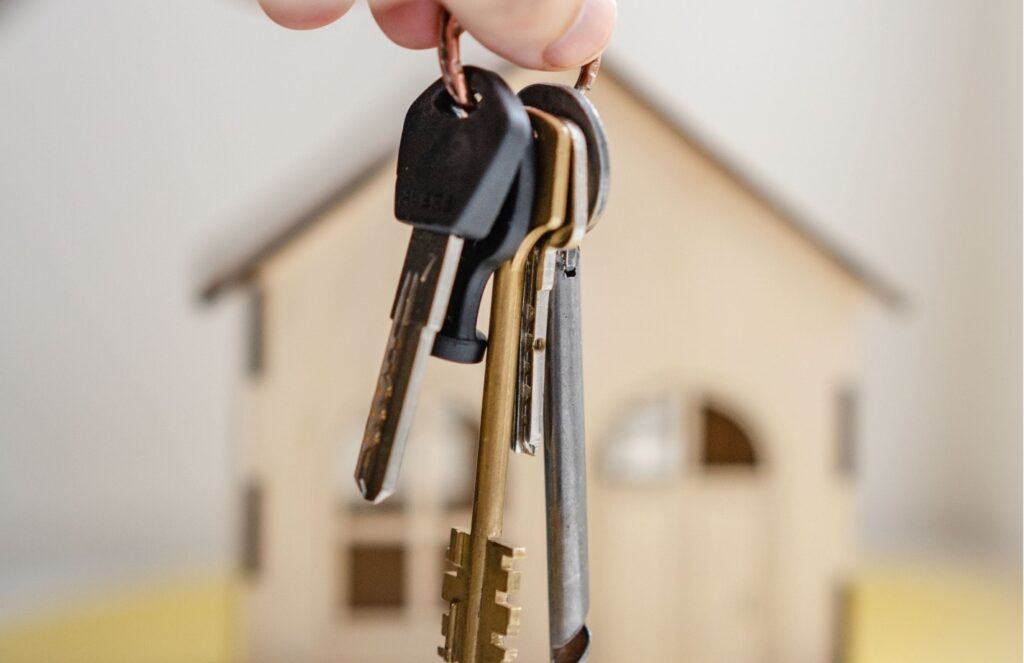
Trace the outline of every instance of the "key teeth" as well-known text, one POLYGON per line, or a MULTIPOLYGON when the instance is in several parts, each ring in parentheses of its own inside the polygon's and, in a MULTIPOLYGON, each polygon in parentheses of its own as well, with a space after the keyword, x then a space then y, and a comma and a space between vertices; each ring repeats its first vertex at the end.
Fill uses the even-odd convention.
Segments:
POLYGON ((470 542, 470 536, 468 532, 457 528, 453 528, 450 535, 449 545, 446 556, 447 560, 453 565, 461 569, 467 565, 470 542))
POLYGON ((460 614, 460 602, 454 601, 449 604, 449 612, 442 615, 442 634, 445 640, 444 645, 437 647, 438 654, 447 662, 453 662, 458 661, 458 656, 462 646, 461 637, 462 634, 458 633, 458 625, 460 614))
POLYGON ((442 584, 442 597, 449 602, 458 598, 458 593, 461 588, 462 583, 459 582, 460 579, 456 572, 449 571, 444 573, 442 584))
POLYGON ((502 606, 508 609, 508 614, 506 618, 507 622, 506 623, 505 635, 512 636, 519 635, 521 623, 521 606, 517 606, 506 603, 502 606))
POLYGON ((504 663, 514 661, 517 654, 516 649, 505 649, 506 637, 519 635, 521 620, 521 607, 508 603, 509 594, 519 588, 522 574, 514 569, 516 561, 525 555, 524 549, 507 546, 492 540, 488 542, 484 588, 485 596, 492 598, 481 607, 481 632, 489 634, 489 643, 484 650, 484 660, 490 663, 504 663))
MULTIPOLYGON (((511 547, 489 539, 486 551, 483 591, 484 601, 481 606, 479 631, 484 640, 480 646, 481 663, 513 663, 517 656, 517 650, 505 648, 505 638, 520 634, 521 607, 508 603, 509 594, 519 589, 522 575, 515 568, 516 561, 525 555, 524 549, 511 547)), ((460 613, 464 608, 468 590, 468 576, 465 572, 468 561, 470 537, 464 530, 452 529, 446 560, 455 568, 444 573, 442 588, 442 598, 449 603, 448 613, 442 616, 441 630, 445 641, 436 651, 448 663, 456 663, 461 655, 465 634, 459 631, 464 628, 465 615, 460 613)))
POLYGON ((512 547, 493 540, 488 540, 488 559, 498 559, 498 554, 500 557, 502 568, 511 568, 511 564, 516 560, 525 557, 525 549, 521 547, 512 547), (507 557, 509 561, 505 561, 507 557))
POLYGON ((485 648, 483 652, 483 663, 514 663, 518 654, 517 649, 505 647, 500 636, 495 636, 489 644, 485 648))
POLYGON ((492 634, 501 636, 510 635, 515 635, 514 631, 519 628, 519 606, 514 606, 507 603, 505 598, 499 592, 495 602, 488 606, 485 611, 487 619, 487 624, 492 634))
POLYGON ((513 450, 515 453, 524 454, 528 456, 536 456, 537 450, 537 446, 535 442, 529 439, 524 438, 520 439, 516 439, 513 446, 513 450))
POLYGON ((453 529, 450 536, 450 540, 446 558, 453 568, 444 573, 442 585, 442 598, 449 603, 448 612, 442 615, 441 631, 445 641, 443 646, 438 647, 438 654, 447 662, 457 662, 460 655, 464 635, 461 631, 464 618, 461 612, 467 598, 468 586, 468 577, 466 572, 469 550, 469 534, 463 530, 453 529))

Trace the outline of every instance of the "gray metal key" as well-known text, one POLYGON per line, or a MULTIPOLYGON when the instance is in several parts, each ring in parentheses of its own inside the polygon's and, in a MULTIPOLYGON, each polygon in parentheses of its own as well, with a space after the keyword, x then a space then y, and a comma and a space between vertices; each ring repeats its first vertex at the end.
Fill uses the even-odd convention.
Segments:
POLYGON ((586 622, 589 604, 586 485, 586 466, 581 332, 579 248, 557 252, 548 334, 546 425, 544 449, 547 525, 549 624, 551 660, 556 663, 585 661, 588 653, 591 637, 586 622))

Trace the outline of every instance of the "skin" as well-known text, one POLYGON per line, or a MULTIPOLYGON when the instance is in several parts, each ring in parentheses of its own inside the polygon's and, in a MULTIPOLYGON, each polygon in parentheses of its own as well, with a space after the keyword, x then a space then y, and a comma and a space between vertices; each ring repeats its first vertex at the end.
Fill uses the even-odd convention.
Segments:
MULTIPOLYGON (((557 70, 578 67, 602 52, 610 38, 616 19, 616 0, 445 0, 445 5, 467 31, 486 47, 513 63, 532 69, 557 70)), ((383 32, 396 43, 407 48, 422 49, 437 47, 438 0, 369 0, 372 13, 383 32)), ((281 25, 293 29, 311 29, 326 25, 342 17, 356 0, 259 0, 268 17, 281 25)))

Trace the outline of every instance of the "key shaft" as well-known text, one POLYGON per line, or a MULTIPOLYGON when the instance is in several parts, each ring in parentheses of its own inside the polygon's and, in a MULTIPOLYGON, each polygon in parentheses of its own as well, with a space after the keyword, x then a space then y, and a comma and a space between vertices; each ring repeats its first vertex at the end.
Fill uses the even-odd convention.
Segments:
POLYGON ((586 618, 589 606, 585 438, 580 303, 579 250, 573 250, 559 251, 552 292, 552 310, 549 322, 549 356, 547 364, 547 422, 544 449, 547 526, 549 611, 549 632, 553 662, 584 661, 590 638, 586 618))
POLYGON ((392 323, 357 463, 355 475, 359 489, 365 499, 378 503, 394 492, 426 362, 444 318, 464 240, 456 236, 439 234, 416 228, 408 248, 392 312, 392 323))

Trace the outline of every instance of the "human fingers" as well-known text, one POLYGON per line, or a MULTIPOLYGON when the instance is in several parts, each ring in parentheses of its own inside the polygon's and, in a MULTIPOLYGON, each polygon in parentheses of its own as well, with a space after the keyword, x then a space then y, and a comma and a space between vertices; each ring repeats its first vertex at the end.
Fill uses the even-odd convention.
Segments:
POLYGON ((317 28, 335 21, 347 12, 355 0, 259 0, 259 3, 267 15, 275 22, 285 27, 295 29, 308 29, 317 28))
MULTIPOLYGON (((602 51, 610 38, 616 21, 617 11, 615 0, 446 0, 445 4, 466 30, 485 46, 508 60, 525 67, 536 69, 566 69, 584 64, 602 51)), ((436 45, 438 5, 432 0, 371 0, 371 7, 377 21, 386 34, 401 45, 413 48, 426 48, 436 45)))

